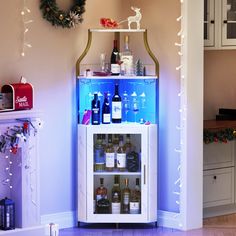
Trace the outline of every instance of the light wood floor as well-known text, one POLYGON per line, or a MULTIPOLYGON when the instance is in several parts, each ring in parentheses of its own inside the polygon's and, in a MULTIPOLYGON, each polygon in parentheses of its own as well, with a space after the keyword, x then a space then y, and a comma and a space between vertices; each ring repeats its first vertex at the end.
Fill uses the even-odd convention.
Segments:
POLYGON ((236 230, 236 214, 229 214, 231 215, 226 215, 215 217, 208 218, 204 219, 203 224, 205 228, 213 227, 216 228, 235 228, 236 230))

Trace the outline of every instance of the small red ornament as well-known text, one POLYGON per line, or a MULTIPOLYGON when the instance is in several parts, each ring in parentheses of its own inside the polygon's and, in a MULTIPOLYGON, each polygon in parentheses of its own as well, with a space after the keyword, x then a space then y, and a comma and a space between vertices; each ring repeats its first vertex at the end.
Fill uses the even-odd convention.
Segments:
POLYGON ((216 137, 214 137, 214 142, 218 142, 218 138, 216 137))

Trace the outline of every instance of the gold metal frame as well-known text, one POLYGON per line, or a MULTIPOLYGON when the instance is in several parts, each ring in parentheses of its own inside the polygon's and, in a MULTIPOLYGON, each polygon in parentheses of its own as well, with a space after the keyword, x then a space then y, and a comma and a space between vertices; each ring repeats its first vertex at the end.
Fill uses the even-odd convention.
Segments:
MULTIPOLYGON (((88 33, 88 39, 87 44, 85 49, 81 55, 78 59, 76 63, 76 78, 79 78, 80 74, 80 64, 83 59, 87 54, 91 46, 92 38, 92 32, 89 28, 88 33)), ((159 63, 157 59, 151 50, 148 43, 147 36, 147 29, 144 30, 143 35, 144 45, 147 52, 153 61, 155 65, 155 72, 158 79, 159 77, 159 63)), ((117 38, 119 34, 119 32, 115 32, 115 37, 117 38)))

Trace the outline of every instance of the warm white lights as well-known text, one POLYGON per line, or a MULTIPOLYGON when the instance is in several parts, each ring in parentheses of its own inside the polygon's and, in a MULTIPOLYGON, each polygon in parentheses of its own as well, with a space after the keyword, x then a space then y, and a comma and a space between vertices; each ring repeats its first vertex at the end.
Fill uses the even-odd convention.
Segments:
POLYGON ((26 0, 23 0, 23 10, 21 11, 23 26, 24 30, 23 28, 22 44, 22 48, 21 55, 23 58, 25 55, 25 49, 28 48, 32 48, 32 45, 31 44, 27 42, 27 38, 26 36, 29 31, 29 29, 27 25, 33 22, 33 20, 31 20, 27 19, 27 14, 31 13, 30 9, 26 6, 26 0))

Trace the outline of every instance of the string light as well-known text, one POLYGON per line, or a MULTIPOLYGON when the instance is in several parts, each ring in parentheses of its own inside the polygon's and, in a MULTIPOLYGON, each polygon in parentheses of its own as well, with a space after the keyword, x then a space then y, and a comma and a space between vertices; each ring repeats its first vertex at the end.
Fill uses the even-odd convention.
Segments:
POLYGON ((26 5, 26 0, 23 0, 23 9, 21 11, 23 26, 22 47, 21 56, 23 57, 25 56, 25 52, 26 48, 32 48, 32 46, 28 41, 27 43, 27 38, 26 36, 29 31, 29 27, 27 25, 33 22, 33 20, 29 20, 27 19, 27 15, 25 14, 30 14, 31 12, 31 11, 26 5))

